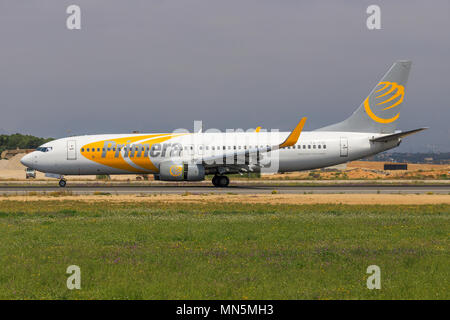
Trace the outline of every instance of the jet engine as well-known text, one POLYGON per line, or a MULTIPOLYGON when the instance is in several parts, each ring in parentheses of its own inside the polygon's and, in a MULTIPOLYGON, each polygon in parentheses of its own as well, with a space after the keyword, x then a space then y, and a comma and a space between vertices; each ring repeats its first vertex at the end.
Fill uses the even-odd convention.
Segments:
POLYGON ((197 164, 178 163, 170 161, 165 161, 160 164, 160 170, 159 175, 155 175, 156 180, 169 181, 200 181, 205 179, 205 169, 203 165, 197 164))

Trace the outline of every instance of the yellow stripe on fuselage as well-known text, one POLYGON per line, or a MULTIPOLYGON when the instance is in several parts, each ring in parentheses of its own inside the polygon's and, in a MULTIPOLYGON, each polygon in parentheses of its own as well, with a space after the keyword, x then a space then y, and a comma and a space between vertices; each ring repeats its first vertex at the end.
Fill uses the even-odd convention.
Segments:
MULTIPOLYGON (((123 149, 124 145, 132 145, 138 141, 142 144, 148 144, 149 150, 150 150, 153 144, 160 143, 185 134, 153 134, 149 135, 136 135, 118 138, 107 139, 90 143, 82 146, 81 154, 87 159, 106 166, 113 168, 130 172, 143 173, 150 171, 157 173, 159 169, 153 164, 149 157, 137 157, 135 156, 127 158, 133 163, 141 168, 136 168, 128 163, 123 157, 122 152, 120 152, 116 158, 116 151, 112 150, 112 145, 110 151, 107 151, 105 157, 102 157, 103 150, 106 142, 115 142, 115 149, 119 147, 123 149)), ((109 145, 105 147, 109 148, 109 145)))

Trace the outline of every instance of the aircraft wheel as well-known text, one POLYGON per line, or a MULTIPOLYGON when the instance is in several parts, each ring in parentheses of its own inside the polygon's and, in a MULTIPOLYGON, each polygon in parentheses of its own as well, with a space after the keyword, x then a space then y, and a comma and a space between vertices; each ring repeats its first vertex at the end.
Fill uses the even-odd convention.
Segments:
POLYGON ((220 187, 227 187, 229 184, 229 178, 226 176, 219 176, 217 180, 219 188, 220 187))
POLYGON ((215 175, 212 179, 212 183, 216 188, 218 185, 217 179, 219 177, 215 175))
POLYGON ((59 186, 61 187, 65 187, 66 185, 66 181, 63 179, 62 178, 59 182, 59 186))

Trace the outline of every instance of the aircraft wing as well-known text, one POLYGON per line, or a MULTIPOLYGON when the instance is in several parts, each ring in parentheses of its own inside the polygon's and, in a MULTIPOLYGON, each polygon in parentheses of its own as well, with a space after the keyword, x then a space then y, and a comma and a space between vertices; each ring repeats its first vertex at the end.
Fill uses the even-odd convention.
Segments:
POLYGON ((250 163, 255 164, 259 164, 264 155, 270 152, 280 149, 292 146, 296 144, 302 131, 307 118, 303 117, 294 129, 282 143, 268 147, 247 149, 243 150, 230 150, 221 154, 202 158, 195 161, 198 163, 202 163, 206 168, 219 167, 226 167, 243 168, 248 167, 250 163))

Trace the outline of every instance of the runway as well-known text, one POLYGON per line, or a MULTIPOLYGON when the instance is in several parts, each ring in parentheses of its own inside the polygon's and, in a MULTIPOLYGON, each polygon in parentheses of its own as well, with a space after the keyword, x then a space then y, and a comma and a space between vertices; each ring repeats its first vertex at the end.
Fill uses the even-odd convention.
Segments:
POLYGON ((121 185, 119 186, 102 186, 82 185, 68 186, 64 189, 57 186, 0 186, 0 195, 21 195, 31 193, 47 193, 65 191, 72 194, 100 194, 100 193, 121 195, 132 194, 185 194, 183 193, 198 194, 212 193, 219 194, 269 194, 275 191, 280 194, 306 194, 310 193, 319 194, 377 194, 381 193, 386 194, 446 194, 450 195, 450 185, 389 185, 363 184, 353 185, 337 184, 339 185, 315 186, 309 186, 301 185, 297 186, 277 185, 231 185, 226 188, 218 188, 206 185, 156 185, 134 186, 121 185))

